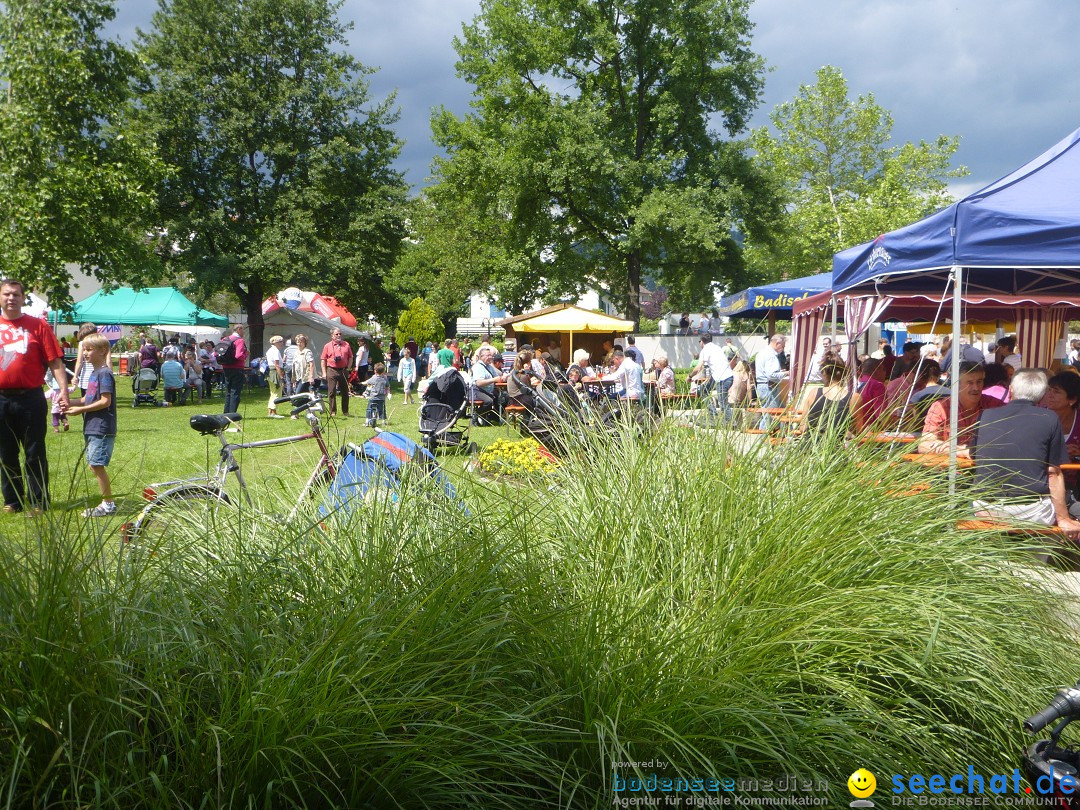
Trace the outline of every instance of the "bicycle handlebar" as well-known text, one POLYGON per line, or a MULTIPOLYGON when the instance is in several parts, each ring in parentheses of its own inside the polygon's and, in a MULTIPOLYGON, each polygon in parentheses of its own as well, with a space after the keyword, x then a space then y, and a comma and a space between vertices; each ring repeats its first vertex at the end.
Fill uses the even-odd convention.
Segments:
POLYGON ((1025 720, 1023 724, 1024 730, 1030 733, 1035 733, 1061 718, 1073 719, 1080 716, 1080 683, 1076 687, 1060 690, 1048 706, 1039 712, 1025 720))

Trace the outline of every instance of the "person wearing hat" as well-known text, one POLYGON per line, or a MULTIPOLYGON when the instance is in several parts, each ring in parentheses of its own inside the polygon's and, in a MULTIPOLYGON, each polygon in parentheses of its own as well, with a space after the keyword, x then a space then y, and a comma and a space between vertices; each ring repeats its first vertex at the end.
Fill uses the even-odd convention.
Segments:
POLYGON ((284 378, 283 371, 283 358, 282 349, 284 345, 284 338, 279 335, 275 335, 270 338, 270 345, 265 354, 265 358, 267 369, 267 380, 269 384, 270 392, 268 404, 268 417, 277 419, 285 418, 277 413, 275 399, 281 396, 282 382, 284 378))

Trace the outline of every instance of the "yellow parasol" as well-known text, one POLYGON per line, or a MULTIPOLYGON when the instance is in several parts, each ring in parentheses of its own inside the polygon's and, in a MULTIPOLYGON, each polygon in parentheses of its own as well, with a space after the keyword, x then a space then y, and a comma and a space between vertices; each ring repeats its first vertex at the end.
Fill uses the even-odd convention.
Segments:
POLYGON ((567 333, 569 337, 569 351, 566 357, 572 360, 573 352, 573 333, 624 333, 633 331, 633 322, 614 317, 600 312, 568 305, 563 307, 540 310, 534 315, 527 314, 516 318, 509 318, 499 322, 499 326, 511 325, 516 333, 567 333))

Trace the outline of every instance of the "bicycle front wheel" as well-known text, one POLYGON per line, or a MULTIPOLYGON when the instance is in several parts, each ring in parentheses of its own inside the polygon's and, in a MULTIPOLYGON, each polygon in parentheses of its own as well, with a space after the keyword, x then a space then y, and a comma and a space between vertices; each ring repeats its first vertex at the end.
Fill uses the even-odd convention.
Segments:
POLYGON ((140 550, 154 554, 162 550, 189 547, 192 541, 200 540, 213 532, 224 511, 233 509, 227 495, 219 490, 203 486, 190 486, 162 493, 146 506, 135 521, 126 528, 125 540, 140 550))

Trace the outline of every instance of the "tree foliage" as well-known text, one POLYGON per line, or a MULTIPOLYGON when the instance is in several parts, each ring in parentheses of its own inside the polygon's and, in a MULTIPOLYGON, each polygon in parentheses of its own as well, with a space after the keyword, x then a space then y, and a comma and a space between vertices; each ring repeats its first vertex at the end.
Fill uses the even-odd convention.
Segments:
POLYGON ((752 143, 763 171, 767 171, 786 203, 774 245, 754 245, 750 253, 756 266, 772 268, 771 278, 783 274, 794 277, 827 271, 835 252, 921 218, 951 202, 945 180, 966 175, 966 168, 950 169, 950 162, 959 142, 955 137, 940 136, 932 143, 890 145, 893 117, 868 94, 849 101, 846 81, 837 67, 819 68, 815 85, 803 85, 795 99, 778 105, 770 117, 775 133, 763 127, 752 132, 752 143))
POLYGON ((144 89, 142 118, 174 172, 161 191, 160 208, 168 233, 161 246, 172 264, 190 277, 193 286, 203 292, 228 288, 243 301, 256 344, 262 337, 261 301, 285 285, 313 286, 336 296, 362 319, 367 313, 388 314, 394 306, 382 283, 383 274, 394 264, 403 234, 404 181, 391 165, 401 146, 391 127, 397 117, 391 99, 372 104, 364 76, 372 72, 342 50, 345 30, 336 15, 338 5, 326 0, 220 0, 160 0, 153 31, 142 36, 140 45, 154 80, 144 89))
POLYGON ((398 344, 404 345, 410 337, 415 338, 420 345, 430 341, 438 343, 443 340, 445 333, 443 325, 436 311, 421 298, 417 297, 412 300, 407 308, 401 312, 397 324, 395 339, 398 344))
POLYGON ((500 247, 494 240, 482 239, 469 226, 476 219, 467 212, 455 220, 455 210, 435 204, 426 192, 410 201, 409 218, 410 238, 403 247, 396 265, 387 277, 386 286, 403 303, 419 297, 432 307, 440 319, 448 321, 465 314, 471 294, 485 287, 488 275, 500 266, 493 257, 502 255, 500 247))
POLYGON ((746 0, 690 0, 675 5, 648 0, 486 0, 479 16, 456 42, 459 74, 475 86, 472 112, 460 120, 444 109, 433 116, 434 138, 448 153, 434 164, 437 184, 428 192, 442 219, 432 225, 456 256, 446 264, 485 277, 503 306, 573 296, 593 285, 624 303, 627 316, 636 321, 640 313, 639 286, 646 273, 669 288, 673 302, 711 300, 713 283, 741 275, 741 253, 731 234, 735 228, 756 232, 770 204, 740 143, 722 137, 710 127, 719 125, 729 137, 740 133, 757 103, 762 84, 762 61, 750 51, 746 0))
POLYGON ((13 276, 46 293, 53 307, 71 303, 67 263, 77 263, 104 282, 153 280, 147 236, 152 220, 155 184, 162 168, 151 147, 120 128, 117 117, 130 99, 130 80, 139 67, 133 55, 120 44, 101 38, 101 27, 116 15, 109 0, 4 0, 0 10, 0 276, 13 276))

